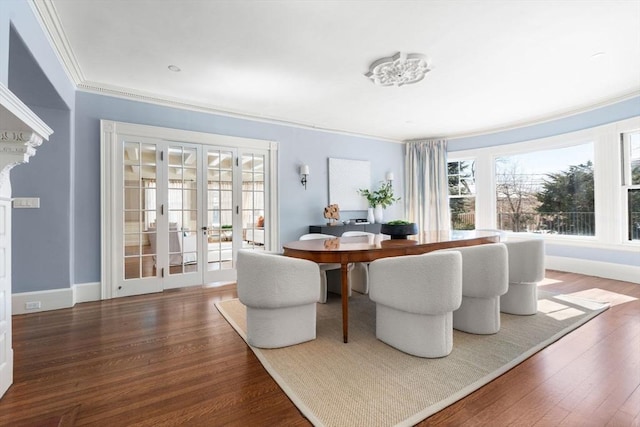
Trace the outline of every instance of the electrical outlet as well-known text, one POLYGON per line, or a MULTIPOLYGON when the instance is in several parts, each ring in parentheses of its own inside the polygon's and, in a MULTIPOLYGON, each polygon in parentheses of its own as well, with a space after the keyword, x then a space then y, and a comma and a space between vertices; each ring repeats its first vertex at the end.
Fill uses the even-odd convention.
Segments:
POLYGON ((39 301, 33 301, 31 302, 26 302, 25 305, 25 310, 29 310, 40 309, 41 307, 41 302, 39 301))

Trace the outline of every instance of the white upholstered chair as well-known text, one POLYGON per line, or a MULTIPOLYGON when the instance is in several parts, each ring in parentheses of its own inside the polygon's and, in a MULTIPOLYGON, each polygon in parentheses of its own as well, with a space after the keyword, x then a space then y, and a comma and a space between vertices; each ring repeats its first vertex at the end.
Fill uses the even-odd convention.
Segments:
MULTIPOLYGON (((349 272, 349 278, 351 290, 366 294, 369 292, 369 278, 368 267, 369 263, 355 262, 357 263, 353 263, 353 267, 349 272)), ((373 241, 375 234, 373 233, 361 231, 347 231, 342 234, 343 237, 366 236, 373 241)), ((331 289, 332 293, 335 290, 331 289)))
POLYGON ((537 286, 540 281, 544 279, 545 270, 544 259, 544 240, 540 238, 521 241, 509 241, 505 242, 508 253, 509 277, 509 284, 508 291, 501 298, 500 306, 502 312, 511 314, 522 315, 532 315, 537 313, 537 286))
MULTIPOLYGON (((318 265, 320 270, 319 272, 320 276, 320 280, 319 295, 318 302, 322 303, 326 303, 327 297, 327 288, 328 290, 327 282, 328 284, 327 272, 331 270, 337 270, 340 274, 341 264, 337 263, 319 263, 318 265)), ((300 236, 299 240, 329 239, 330 238, 334 239, 337 237, 333 235, 324 234, 320 233, 311 233, 300 236)))
POLYGON ((376 335, 378 339, 406 353, 421 357, 435 358, 446 356, 451 352, 453 344, 453 312, 461 305, 462 291, 462 258, 459 252, 452 251, 385 258, 372 261, 369 266, 370 280, 370 299, 376 303, 376 335))
POLYGON ((247 341, 251 346, 265 348, 275 348, 288 346, 316 339, 316 307, 320 278, 318 265, 314 262, 262 251, 240 250, 237 257, 237 290, 240 301, 247 307, 247 341))
POLYGON ((452 249, 462 254, 462 300, 461 305, 453 314, 453 327, 458 330, 475 334, 493 334, 498 332, 500 328, 500 296, 506 293, 508 288, 508 263, 506 246, 502 243, 494 243, 452 249))

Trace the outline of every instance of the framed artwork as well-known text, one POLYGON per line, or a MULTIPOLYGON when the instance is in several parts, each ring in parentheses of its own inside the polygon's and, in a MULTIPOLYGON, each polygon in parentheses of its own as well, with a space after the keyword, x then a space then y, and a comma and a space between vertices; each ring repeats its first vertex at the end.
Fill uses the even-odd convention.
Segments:
POLYGON ((328 158, 329 182, 329 204, 338 204, 340 211, 367 210, 368 206, 367 200, 364 196, 360 195, 358 190, 364 188, 369 188, 371 184, 370 177, 370 161, 328 158))

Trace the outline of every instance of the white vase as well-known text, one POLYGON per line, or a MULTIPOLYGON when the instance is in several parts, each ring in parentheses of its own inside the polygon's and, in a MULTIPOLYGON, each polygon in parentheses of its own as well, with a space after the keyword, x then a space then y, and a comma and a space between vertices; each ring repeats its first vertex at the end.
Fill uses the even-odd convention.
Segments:
POLYGON ((383 209, 381 205, 377 205, 374 209, 374 218, 376 223, 382 223, 383 221, 383 209))
POLYGON ((368 207, 367 221, 372 224, 375 222, 374 213, 374 209, 370 207, 369 209, 368 207))

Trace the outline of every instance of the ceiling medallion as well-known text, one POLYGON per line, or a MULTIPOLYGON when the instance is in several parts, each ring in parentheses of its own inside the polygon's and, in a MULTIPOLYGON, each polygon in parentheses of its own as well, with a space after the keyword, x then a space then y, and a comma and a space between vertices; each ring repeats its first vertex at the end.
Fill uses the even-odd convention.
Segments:
POLYGON ((392 56, 379 59, 371 64, 369 72, 365 73, 365 76, 371 79, 373 83, 382 86, 401 86, 407 84, 417 83, 423 79, 426 73, 430 71, 428 68, 425 56, 421 54, 407 54, 399 52, 392 56))

